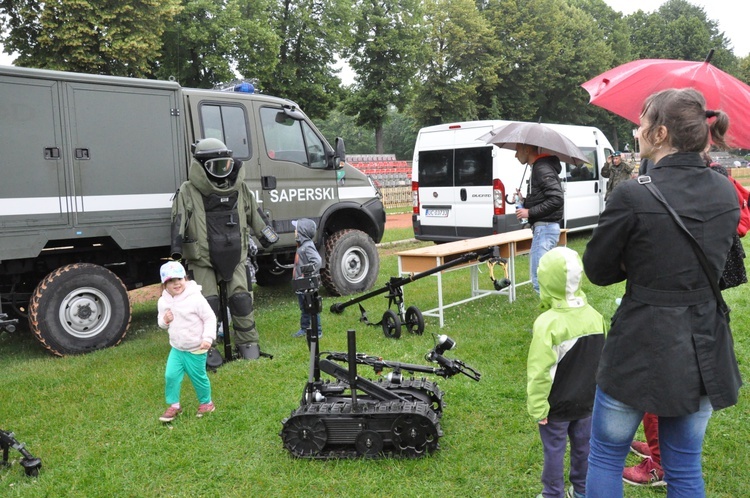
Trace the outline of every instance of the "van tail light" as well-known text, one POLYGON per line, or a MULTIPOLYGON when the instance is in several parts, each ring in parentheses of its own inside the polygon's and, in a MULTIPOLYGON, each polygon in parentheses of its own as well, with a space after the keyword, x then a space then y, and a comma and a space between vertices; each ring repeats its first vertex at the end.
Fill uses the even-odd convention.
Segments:
POLYGON ((413 210, 413 214, 419 214, 420 209, 419 202, 419 197, 418 190, 419 186, 418 182, 412 181, 411 185, 412 193, 413 210))
POLYGON ((493 181, 493 207, 494 215, 503 215, 506 213, 505 200, 505 187, 500 179, 496 178, 493 181))

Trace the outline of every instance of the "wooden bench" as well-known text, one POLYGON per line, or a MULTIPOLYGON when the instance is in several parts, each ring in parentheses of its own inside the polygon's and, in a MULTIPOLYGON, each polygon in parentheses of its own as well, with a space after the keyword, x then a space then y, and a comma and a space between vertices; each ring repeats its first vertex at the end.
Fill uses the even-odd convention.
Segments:
MULTIPOLYGON (((468 267, 471 271, 471 297, 444 304, 442 282, 442 272, 437 272, 438 307, 422 312, 424 316, 439 317, 440 327, 444 326, 444 310, 454 306, 487 296, 501 294, 508 295, 509 302, 516 301, 516 287, 530 283, 530 278, 518 283, 515 268, 515 256, 528 253, 531 249, 532 237, 531 228, 516 231, 464 240, 398 252, 398 270, 400 275, 424 272, 450 262, 470 252, 484 253, 487 249, 498 246, 501 257, 507 259, 508 277, 511 282, 511 286, 498 291, 494 289, 481 289, 479 285, 478 266, 485 263, 475 260, 456 266, 444 271, 451 271, 468 267)), ((567 245, 567 230, 561 230, 559 245, 567 245)))

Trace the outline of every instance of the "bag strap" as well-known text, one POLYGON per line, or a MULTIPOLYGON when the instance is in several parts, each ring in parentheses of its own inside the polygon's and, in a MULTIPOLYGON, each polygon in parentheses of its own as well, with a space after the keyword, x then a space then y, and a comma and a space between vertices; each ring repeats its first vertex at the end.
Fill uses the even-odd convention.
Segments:
POLYGON ((652 195, 664 206, 675 222, 683 231, 687 236, 703 269, 709 280, 712 289, 721 310, 726 316, 730 311, 722 295, 718 284, 712 276, 711 268, 705 253, 700 245, 689 230, 685 226, 679 216, 663 196, 659 189, 651 181, 651 176, 644 175, 637 178, 638 183, 645 186, 652 195))

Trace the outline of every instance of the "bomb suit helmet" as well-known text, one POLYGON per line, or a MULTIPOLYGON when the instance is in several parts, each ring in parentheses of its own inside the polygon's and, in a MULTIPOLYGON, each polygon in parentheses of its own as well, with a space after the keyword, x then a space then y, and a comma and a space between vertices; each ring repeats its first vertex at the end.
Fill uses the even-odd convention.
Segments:
POLYGON ((208 174, 215 178, 225 178, 232 172, 234 165, 233 153, 221 140, 213 138, 205 138, 193 144, 192 149, 194 158, 202 164, 208 174))

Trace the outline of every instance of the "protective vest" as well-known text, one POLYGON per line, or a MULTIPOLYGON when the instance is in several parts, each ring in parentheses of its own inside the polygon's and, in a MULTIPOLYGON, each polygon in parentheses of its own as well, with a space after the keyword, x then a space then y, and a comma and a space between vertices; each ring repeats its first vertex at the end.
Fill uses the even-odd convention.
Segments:
POLYGON ((257 202, 244 181, 244 168, 240 168, 235 181, 226 181, 218 185, 210 181, 203 167, 197 160, 192 160, 188 180, 181 185, 173 202, 172 211, 172 259, 185 259, 194 264, 214 268, 226 280, 230 280, 235 267, 247 258, 250 229, 258 233, 266 225, 258 212, 257 202))

